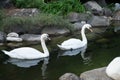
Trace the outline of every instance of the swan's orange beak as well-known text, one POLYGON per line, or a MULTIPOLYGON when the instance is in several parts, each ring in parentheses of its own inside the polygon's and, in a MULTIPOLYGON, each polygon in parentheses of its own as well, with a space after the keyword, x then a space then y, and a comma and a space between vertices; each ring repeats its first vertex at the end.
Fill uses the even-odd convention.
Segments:
POLYGON ((49 38, 48 36, 48 40, 52 40, 49 38))
POLYGON ((88 29, 92 32, 94 31, 92 29, 88 29))

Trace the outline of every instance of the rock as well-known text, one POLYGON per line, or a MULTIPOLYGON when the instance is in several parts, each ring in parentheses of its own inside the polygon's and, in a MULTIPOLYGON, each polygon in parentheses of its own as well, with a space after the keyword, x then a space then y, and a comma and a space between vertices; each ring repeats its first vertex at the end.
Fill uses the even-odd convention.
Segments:
POLYGON ((12 9, 7 12, 7 15, 10 16, 17 16, 22 17, 29 16, 33 16, 39 13, 39 10, 36 8, 30 8, 26 9, 25 8, 21 9, 12 9))
POLYGON ((14 37, 18 38, 19 36, 17 33, 13 32, 10 33, 6 36, 9 37, 14 37))
POLYGON ((90 13, 86 13, 88 12, 84 13, 80 13, 79 16, 79 22, 83 21, 87 21, 91 18, 92 14, 90 13))
MULTIPOLYGON (((102 28, 97 27, 95 28, 93 28, 93 32, 98 35, 98 34, 104 33, 106 31, 106 27, 100 27, 102 28)), ((99 36, 100 36, 101 35, 99 35, 99 36)))
POLYGON ((12 2, 11 1, 13 0, 0 0, 0 8, 9 8, 13 6, 12 2))
POLYGON ((86 25, 86 22, 84 21, 80 21, 82 22, 77 22, 73 24, 74 28, 74 30, 80 30, 85 23, 86 25))
POLYGON ((70 13, 65 17, 72 23, 83 21, 87 21, 88 19, 89 17, 90 19, 91 14, 85 13, 80 13, 72 12, 70 13))
POLYGON ((16 32, 12 32, 8 34, 6 38, 7 41, 12 41, 19 42, 23 41, 22 38, 19 37, 19 34, 15 33, 16 32))
POLYGON ((40 37, 41 35, 29 34, 24 34, 19 37, 21 38, 25 41, 40 41, 40 37))
POLYGON ((106 69, 106 67, 101 68, 95 69, 89 71, 83 72, 80 76, 81 80, 114 80, 109 77, 107 75, 105 71, 106 69))
POLYGON ((109 64, 106 69, 106 72, 108 76, 115 80, 120 80, 120 57, 117 57, 113 59, 109 64))
POLYGON ((120 10, 120 4, 119 3, 115 3, 115 11, 120 10))
POLYGON ((118 32, 119 34, 120 30, 120 20, 116 21, 113 21, 112 23, 114 27, 114 32, 118 32))
POLYGON ((79 14, 80 13, 72 12, 67 15, 67 19, 71 22, 78 22, 79 20, 79 14))
POLYGON ((69 31, 71 30, 69 30, 65 28, 61 29, 63 28, 50 27, 46 27, 40 32, 43 33, 47 33, 51 35, 56 35, 54 36, 59 35, 63 35, 71 32, 69 31))
POLYGON ((93 14, 98 15, 103 15, 103 9, 102 8, 97 2, 93 1, 89 1, 84 4, 85 8, 92 12, 93 14))
POLYGON ((72 73, 66 73, 60 77, 59 80, 80 80, 80 78, 76 75, 72 73))
POLYGON ((103 8, 103 15, 108 17, 112 16, 112 11, 108 8, 104 7, 106 8, 103 8))
POLYGON ((0 31, 0 43, 6 42, 5 41, 6 34, 5 33, 0 31))
POLYGON ((120 20, 120 10, 119 10, 115 12, 113 16, 113 20, 120 20))
POLYGON ((22 42, 23 41, 22 38, 14 37, 7 37, 6 40, 9 41, 18 42, 22 42))
POLYGON ((110 19, 106 17, 102 16, 92 16, 92 18, 87 22, 93 26, 109 26, 110 24, 110 19))

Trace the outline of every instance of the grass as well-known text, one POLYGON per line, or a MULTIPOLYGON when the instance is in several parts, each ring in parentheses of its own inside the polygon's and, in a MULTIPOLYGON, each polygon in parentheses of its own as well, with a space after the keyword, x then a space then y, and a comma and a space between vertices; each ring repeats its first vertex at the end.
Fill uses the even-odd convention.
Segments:
POLYGON ((4 30, 3 29, 2 25, 3 23, 3 19, 6 17, 3 9, 0 9, 0 31, 4 30))
POLYGON ((65 15, 69 13, 70 12, 85 12, 85 8, 84 7, 81 3, 80 0, 57 0, 59 1, 50 2, 52 3, 45 4, 45 6, 41 8, 44 12, 55 14, 59 14, 57 15, 61 14, 59 15, 65 15))
POLYGON ((9 29, 11 29, 15 27, 16 26, 22 27, 21 26, 26 30, 27 29, 34 29, 34 27, 41 27, 39 28, 47 27, 51 27, 66 28, 71 29, 71 22, 70 24, 67 20, 63 19, 63 17, 55 15, 49 14, 42 14, 42 13, 35 16, 29 17, 7 17, 3 19, 3 22, 0 28, 0 30, 9 29))

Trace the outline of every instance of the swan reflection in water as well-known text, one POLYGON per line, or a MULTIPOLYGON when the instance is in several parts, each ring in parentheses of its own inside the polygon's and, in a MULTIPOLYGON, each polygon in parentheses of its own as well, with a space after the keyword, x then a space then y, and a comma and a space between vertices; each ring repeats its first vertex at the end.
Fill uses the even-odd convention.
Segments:
POLYGON ((46 58, 34 59, 21 59, 9 58, 5 63, 5 64, 10 63, 17 66, 18 67, 26 68, 30 68, 32 66, 39 65, 37 64, 41 61, 43 61, 42 67, 41 67, 43 80, 44 79, 46 78, 46 73, 47 65, 49 62, 49 57, 44 57, 46 58))
POLYGON ((120 26, 115 26, 114 28, 114 32, 116 32, 120 30, 120 26))
POLYGON ((91 61, 91 57, 89 56, 85 56, 86 48, 87 50, 87 45, 84 46, 84 47, 77 49, 64 51, 60 51, 58 55, 58 57, 63 56, 74 56, 80 54, 82 58, 84 63, 86 64, 90 62, 91 61))
POLYGON ((113 21, 112 23, 114 27, 114 32, 116 32, 120 31, 120 21, 113 21))

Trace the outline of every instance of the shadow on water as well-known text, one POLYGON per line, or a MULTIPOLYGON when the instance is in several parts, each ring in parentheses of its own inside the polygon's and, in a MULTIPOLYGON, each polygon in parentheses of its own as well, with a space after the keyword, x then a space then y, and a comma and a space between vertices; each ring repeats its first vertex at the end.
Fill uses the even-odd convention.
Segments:
POLYGON ((112 24, 114 27, 114 32, 119 32, 120 30, 120 21, 113 21, 112 24))
MULTIPOLYGON (((0 80, 58 80, 58 78, 62 75, 67 72, 71 72, 76 74, 79 76, 82 72, 93 69, 107 66, 110 61, 114 58, 120 55, 119 49, 120 49, 120 32, 119 28, 120 24, 115 24, 111 26, 103 33, 101 34, 96 33, 101 37, 96 36, 98 37, 92 40, 88 39, 88 45, 87 45, 82 48, 70 51, 62 51, 58 48, 56 44, 58 44, 69 38, 74 37, 79 38, 80 36, 80 34, 68 36, 64 36, 56 38, 53 38, 47 45, 49 46, 47 46, 50 52, 50 54, 49 58, 45 58, 33 60, 26 60, 12 59, 7 56, 0 51, 0 80)), ((32 47, 42 51, 41 45, 39 44, 34 44, 36 45, 31 45, 28 47, 32 47)), ((3 49, 11 50, 11 48, 10 47, 2 46, 0 47, 1 51, 3 49)), ((91 33, 87 36, 89 37, 92 33, 91 33)), ((13 46, 12 48, 14 48, 13 46)))
POLYGON ((60 58, 62 56, 75 56, 79 54, 80 54, 82 59, 84 60, 82 61, 86 63, 85 64, 89 63, 90 59, 90 55, 88 56, 84 55, 88 53, 85 53, 87 48, 87 45, 86 45, 81 48, 73 50, 61 51, 58 52, 58 58, 60 58))

